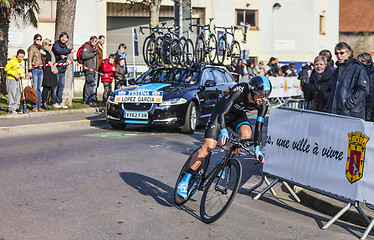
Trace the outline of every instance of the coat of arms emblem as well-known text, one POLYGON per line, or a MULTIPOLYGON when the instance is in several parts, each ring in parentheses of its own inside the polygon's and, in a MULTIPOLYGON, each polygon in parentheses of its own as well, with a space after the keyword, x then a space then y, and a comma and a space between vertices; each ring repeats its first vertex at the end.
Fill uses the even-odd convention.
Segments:
POLYGON ((348 146, 348 153, 345 173, 347 178, 349 182, 353 183, 357 181, 362 178, 365 158, 366 144, 370 138, 360 132, 353 132, 348 134, 349 141, 348 146))

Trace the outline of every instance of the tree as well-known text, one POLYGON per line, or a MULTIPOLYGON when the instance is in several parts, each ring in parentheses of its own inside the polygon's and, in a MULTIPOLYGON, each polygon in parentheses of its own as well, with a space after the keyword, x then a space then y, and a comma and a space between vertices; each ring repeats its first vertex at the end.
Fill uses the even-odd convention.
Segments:
MULTIPOLYGON (((23 24, 32 24, 36 28, 38 24, 37 15, 39 12, 39 6, 36 0, 0 0, 0 67, 6 66, 8 55, 8 49, 9 29, 11 21, 18 19, 20 19, 23 24)), ((0 81, 1 87, 0 94, 6 94, 5 89, 5 81, 3 81, 4 72, 2 68, 1 73, 0 81)))
MULTIPOLYGON (((74 42, 74 26, 77 0, 57 0, 56 14, 55 31, 55 40, 58 40, 61 32, 66 32, 69 36, 69 40, 67 43, 68 48, 73 48, 74 42)), ((65 75, 65 86, 63 94, 63 104, 71 106, 72 105, 73 87, 73 65, 68 65, 65 75)), ((68 55, 68 59, 73 60, 73 54, 68 55)))
POLYGON ((130 4, 130 6, 132 6, 136 4, 143 5, 143 6, 148 8, 149 9, 150 17, 150 27, 154 27, 158 25, 159 21, 159 13, 161 2, 163 0, 125 0, 125 3, 130 4))

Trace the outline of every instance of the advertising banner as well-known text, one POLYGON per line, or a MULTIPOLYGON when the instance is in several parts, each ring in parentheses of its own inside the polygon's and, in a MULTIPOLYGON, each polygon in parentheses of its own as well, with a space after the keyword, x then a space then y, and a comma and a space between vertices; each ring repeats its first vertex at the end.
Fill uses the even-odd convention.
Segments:
POLYGON ((300 96, 303 94, 301 89, 300 86, 300 81, 296 78, 298 77, 284 77, 280 76, 282 77, 269 77, 269 79, 272 85, 272 91, 269 97, 269 98, 288 97, 300 96))
POLYGON ((266 142, 266 160, 264 166, 264 172, 308 186, 336 194, 348 198, 365 202, 374 203, 374 124, 360 119, 334 115, 278 109, 271 109, 268 127, 268 136, 266 142))

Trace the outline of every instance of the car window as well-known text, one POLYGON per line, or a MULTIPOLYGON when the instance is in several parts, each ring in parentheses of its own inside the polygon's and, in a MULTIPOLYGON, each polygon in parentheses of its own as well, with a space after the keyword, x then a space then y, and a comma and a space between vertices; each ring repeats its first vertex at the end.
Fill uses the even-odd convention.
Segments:
POLYGON ((231 75, 231 74, 228 73, 230 72, 225 71, 226 81, 229 82, 233 82, 234 81, 231 75))
POLYGON ((223 70, 215 69, 213 70, 212 71, 214 75, 215 79, 215 80, 217 84, 223 84, 227 81, 225 81, 225 77, 222 71, 223 70))
POLYGON ((211 80, 215 81, 212 71, 212 69, 205 69, 202 75, 201 82, 202 85, 204 85, 207 80, 211 80))

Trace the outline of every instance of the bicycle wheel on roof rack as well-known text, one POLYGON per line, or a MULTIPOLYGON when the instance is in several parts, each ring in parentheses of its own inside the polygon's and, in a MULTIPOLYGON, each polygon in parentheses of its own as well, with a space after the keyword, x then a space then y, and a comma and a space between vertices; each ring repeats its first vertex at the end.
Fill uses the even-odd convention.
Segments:
POLYGON ((219 64, 223 64, 223 63, 226 58, 227 49, 226 48, 227 44, 227 40, 226 37, 222 36, 221 36, 218 41, 217 46, 217 60, 219 64))
POLYGON ((196 62, 198 65, 202 65, 204 63, 205 55, 205 44, 204 39, 201 35, 197 37, 195 48, 195 58, 196 62))
POLYGON ((237 66, 238 63, 241 55, 241 51, 239 42, 235 41, 231 44, 230 52, 231 64, 231 66, 237 66))
POLYGON ((170 60, 170 64, 174 67, 178 67, 180 64, 181 52, 182 52, 180 43, 181 44, 180 40, 174 39, 173 39, 171 43, 169 56, 170 60))
POLYGON ((215 60, 217 55, 217 40, 215 35, 214 34, 210 34, 208 38, 207 45, 207 53, 208 59, 210 63, 214 63, 215 60))
POLYGON ((162 67, 163 65, 163 63, 161 59, 162 55, 162 43, 164 39, 164 37, 162 36, 160 36, 156 38, 155 43, 155 54, 154 58, 156 65, 157 66, 162 67))
POLYGON ((152 61, 154 57, 155 49, 155 39, 150 36, 148 36, 145 40, 143 46, 143 58, 146 64, 150 67, 155 64, 152 64, 152 61))
POLYGON ((187 39, 183 46, 182 52, 181 55, 181 62, 182 66, 188 67, 192 66, 194 59, 194 48, 193 43, 191 39, 187 39))
POLYGON ((172 39, 170 38, 164 38, 164 39, 161 44, 161 61, 162 65, 161 66, 165 67, 169 67, 171 63, 170 55, 171 51, 170 52, 172 41, 172 39))

